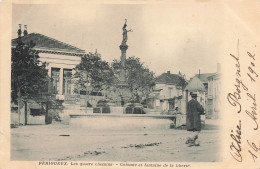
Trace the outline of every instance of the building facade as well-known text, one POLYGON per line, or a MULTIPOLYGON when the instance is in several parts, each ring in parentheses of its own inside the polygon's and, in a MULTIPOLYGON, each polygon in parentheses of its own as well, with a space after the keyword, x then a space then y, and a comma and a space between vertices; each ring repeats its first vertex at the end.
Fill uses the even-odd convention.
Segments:
POLYGON ((217 73, 209 77, 208 78, 209 85, 208 86, 208 95, 207 99, 208 103, 207 108, 208 106, 208 114, 210 118, 219 118, 219 114, 221 105, 221 101, 220 97, 222 92, 221 91, 221 74, 219 73, 217 73))
POLYGON ((207 119, 208 118, 218 118, 221 105, 220 94, 221 96, 221 65, 219 62, 217 65, 217 72, 215 73, 208 73, 196 74, 193 78, 195 77, 199 79, 204 86, 205 88, 204 97, 205 99, 200 100, 203 105, 205 109, 207 119))
POLYGON ((156 98, 155 103, 155 107, 161 111, 163 113, 167 113, 172 110, 173 110, 177 107, 178 107, 180 111, 181 105, 181 100, 183 96, 184 90, 185 84, 186 86, 186 82, 184 78, 177 74, 171 74, 170 71, 167 71, 167 73, 164 73, 157 77, 155 81, 154 91, 156 98))
MULTIPOLYGON (((21 37, 21 29, 18 30, 18 35, 21 39, 23 43, 28 43, 32 41, 35 45, 34 48, 38 53, 40 62, 47 62, 48 74, 49 78, 46 82, 46 88, 41 89, 41 94, 37 95, 36 100, 28 100, 23 103, 21 110, 20 120, 19 123, 26 124, 45 124, 45 114, 42 110, 47 110, 47 106, 46 101, 48 100, 46 96, 50 94, 57 100, 64 102, 79 101, 80 99, 79 94, 74 94, 74 89, 72 80, 73 70, 77 64, 81 63, 81 58, 85 53, 85 51, 81 49, 52 38, 38 33, 32 33, 28 34, 27 30, 24 31, 24 35, 21 37)), ((14 48, 17 46, 17 38, 11 40, 11 47, 14 48)), ((15 123, 13 116, 17 116, 12 112, 12 123, 15 123)))
MULTIPOLYGON (((27 43, 31 41, 36 44, 35 45, 34 49, 39 52, 39 61, 47 63, 48 74, 51 80, 51 86, 46 90, 53 90, 51 91, 43 91, 46 92, 50 92, 56 95, 56 98, 60 100, 65 100, 70 98, 66 96, 73 95, 73 87, 71 79, 72 78, 73 70, 77 64, 79 64, 81 60, 81 56, 85 54, 84 50, 78 48, 57 40, 41 34, 37 33, 33 33, 22 36, 21 38, 24 43, 27 43)), ((12 39, 12 48, 16 47, 17 43, 16 44, 17 39, 12 39)))

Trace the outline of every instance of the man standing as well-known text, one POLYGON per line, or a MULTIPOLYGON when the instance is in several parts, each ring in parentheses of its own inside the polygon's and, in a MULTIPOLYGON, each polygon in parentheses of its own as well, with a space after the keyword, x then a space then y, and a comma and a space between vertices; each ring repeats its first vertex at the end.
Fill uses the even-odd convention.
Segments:
POLYGON ((193 99, 189 101, 187 107, 186 121, 187 131, 192 132, 192 136, 187 138, 186 144, 189 144, 189 147, 194 146, 198 146, 200 145, 198 141, 197 143, 196 141, 201 130, 201 122, 200 115, 204 114, 204 109, 201 104, 197 101, 197 94, 190 93, 192 98, 193 99))

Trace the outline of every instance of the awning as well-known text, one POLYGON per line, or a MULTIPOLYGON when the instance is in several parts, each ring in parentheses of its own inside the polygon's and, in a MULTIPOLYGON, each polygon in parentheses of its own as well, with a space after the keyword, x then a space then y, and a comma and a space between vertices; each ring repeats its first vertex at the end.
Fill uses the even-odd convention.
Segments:
POLYGON ((202 91, 202 92, 206 91, 206 90, 203 84, 199 78, 195 76, 189 83, 186 87, 185 90, 188 90, 190 92, 202 91))

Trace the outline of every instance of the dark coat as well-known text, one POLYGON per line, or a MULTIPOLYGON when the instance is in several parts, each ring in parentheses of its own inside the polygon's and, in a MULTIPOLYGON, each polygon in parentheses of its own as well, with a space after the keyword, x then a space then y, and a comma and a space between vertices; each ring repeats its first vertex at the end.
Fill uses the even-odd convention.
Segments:
POLYGON ((201 122, 200 115, 204 114, 204 109, 197 100, 193 100, 193 99, 189 101, 187 107, 186 122, 187 130, 190 131, 200 131, 201 129, 201 122))

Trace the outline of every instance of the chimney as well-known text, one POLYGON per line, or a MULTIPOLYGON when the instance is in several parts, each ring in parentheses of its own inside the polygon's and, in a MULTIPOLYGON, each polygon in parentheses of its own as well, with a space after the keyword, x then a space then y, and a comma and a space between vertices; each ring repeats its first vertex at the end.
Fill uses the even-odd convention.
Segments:
POLYGON ((18 37, 21 37, 22 32, 21 29, 21 24, 19 24, 19 28, 17 32, 18 33, 18 37))
POLYGON ((199 70, 199 74, 198 78, 200 79, 200 68, 199 70))
POLYGON ((167 75, 170 75, 170 71, 167 71, 167 75))
POLYGON ((27 29, 27 25, 24 25, 24 33, 23 31, 24 36, 28 35, 27 29))

